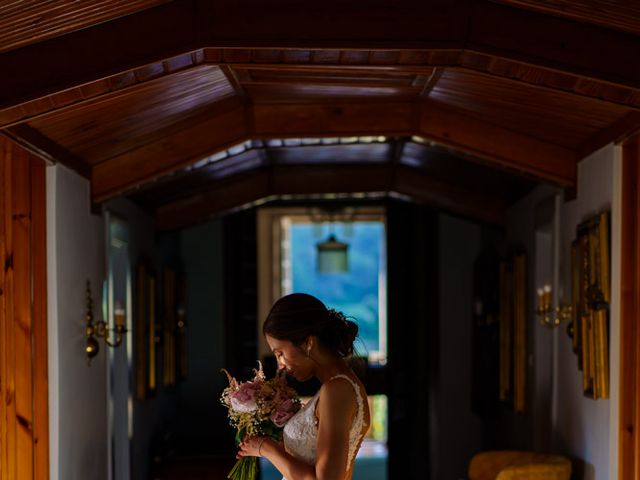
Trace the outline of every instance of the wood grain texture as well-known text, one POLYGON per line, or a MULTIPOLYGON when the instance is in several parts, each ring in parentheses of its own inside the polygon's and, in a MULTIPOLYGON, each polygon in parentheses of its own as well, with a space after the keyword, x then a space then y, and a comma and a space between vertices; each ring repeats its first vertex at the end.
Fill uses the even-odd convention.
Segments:
POLYGON ((0 136, 0 179, 2 186, 0 205, 0 403, 0 474, 3 478, 48 479, 48 415, 46 311, 46 259, 44 163, 8 139, 0 136))
POLYGON ((11 0, 3 2, 0 8, 0 13, 2 20, 0 24, 0 52, 10 50, 78 30, 92 25, 110 20, 167 2, 169 0, 101 0, 83 3, 66 0, 41 1, 33 0, 11 0))
POLYGON ((109 97, 103 101, 86 105, 51 116, 46 116, 30 122, 31 126, 69 151, 92 165, 134 149, 165 136, 167 128, 190 118, 211 112, 215 104, 233 95, 234 89, 218 66, 204 65, 174 74, 127 90, 126 94, 109 97))
POLYGON ((638 334, 638 320, 640 316, 640 154, 640 137, 636 136, 625 143, 623 147, 622 198, 622 220, 621 251, 625 252, 625 259, 622 263, 621 270, 620 390, 619 437, 619 447, 618 456, 620 480, 640 480, 640 430, 637 423, 640 418, 640 393, 638 389, 640 382, 640 338, 638 334))
POLYGON ((463 113, 444 108, 434 102, 423 104, 420 119, 419 134, 425 137, 484 159, 490 164, 531 174, 563 186, 575 185, 577 156, 572 150, 551 144, 523 134, 468 116, 463 113))
POLYGON ((569 93, 557 92, 531 88, 517 81, 484 75, 460 69, 446 69, 436 85, 432 88, 429 98, 464 112, 480 120, 529 135, 552 144, 574 149, 590 138, 594 133, 606 128, 627 114, 630 110, 595 99, 573 96, 569 93))
POLYGON ((640 83, 640 66, 628 60, 638 57, 639 42, 637 35, 486 0, 478 2, 432 0, 425 2, 398 1, 393 4, 381 1, 345 5, 341 2, 319 2, 302 5, 295 2, 280 2, 277 7, 260 2, 238 5, 231 1, 175 0, 97 25, 0 54, 0 70, 13 72, 0 78, 0 107, 6 108, 41 98, 189 52, 215 63, 253 63, 258 57, 263 61, 283 63, 327 63, 351 65, 416 63, 453 66, 462 51, 576 76, 582 79, 637 90, 640 83), (114 44, 130 46, 113 50, 114 44), (352 17, 346 13, 358 11, 352 17), (47 77, 38 74, 47 71, 47 77))
POLYGON ((34 376, 34 412, 33 437, 35 453, 34 466, 34 480, 47 480, 49 476, 49 445, 48 346, 47 323, 47 273, 46 218, 46 166, 39 158, 31 158, 31 213, 32 223, 31 234, 33 302, 32 318, 33 332, 33 357, 32 361, 34 376))
POLYGON ((99 202, 154 179, 162 175, 175 171, 184 166, 195 162, 215 152, 241 142, 248 137, 245 108, 239 107, 181 130, 166 138, 161 138, 94 166, 92 170, 92 197, 94 201, 99 202))
POLYGON ((498 196, 488 193, 472 192, 445 181, 440 180, 428 173, 409 167, 386 164, 382 165, 296 165, 264 167, 216 183, 207 191, 159 207, 156 211, 156 224, 160 230, 171 230, 202 221, 229 210, 267 198, 285 195, 301 195, 339 193, 398 193, 412 198, 419 203, 425 203, 450 212, 493 224, 503 224, 507 206, 498 196))
POLYGON ((635 34, 640 34, 640 4, 632 1, 608 0, 496 0, 502 3, 563 17, 602 26, 615 28, 635 34))

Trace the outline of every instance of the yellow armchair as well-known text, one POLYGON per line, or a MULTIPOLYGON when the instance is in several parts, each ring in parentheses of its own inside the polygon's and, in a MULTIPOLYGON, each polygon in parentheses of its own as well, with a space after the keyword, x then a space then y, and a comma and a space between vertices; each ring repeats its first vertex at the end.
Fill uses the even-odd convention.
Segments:
POLYGON ((512 451, 489 451, 476 454, 472 459, 469 466, 469 480, 569 480, 571 473, 571 462, 564 456, 528 451, 512 451))

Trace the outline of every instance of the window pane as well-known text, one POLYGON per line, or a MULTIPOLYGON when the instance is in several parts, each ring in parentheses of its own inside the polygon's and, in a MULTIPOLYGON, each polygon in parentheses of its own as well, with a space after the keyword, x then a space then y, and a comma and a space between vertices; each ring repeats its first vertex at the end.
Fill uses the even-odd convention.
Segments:
POLYGON ((290 279, 285 273, 283 285, 285 293, 296 292, 304 292, 318 297, 329 307, 343 312, 358 324, 361 344, 356 346, 358 355, 366 356, 375 362, 386 360, 386 310, 384 290, 385 289, 386 261, 384 253, 384 222, 361 222, 357 221, 345 225, 341 224, 319 229, 318 224, 306 223, 289 223, 288 243, 283 250, 291 255, 288 259, 284 256, 285 270, 289 269, 290 279), (348 271, 344 273, 322 273, 317 270, 318 257, 317 244, 327 239, 333 233, 338 241, 348 243, 348 271))

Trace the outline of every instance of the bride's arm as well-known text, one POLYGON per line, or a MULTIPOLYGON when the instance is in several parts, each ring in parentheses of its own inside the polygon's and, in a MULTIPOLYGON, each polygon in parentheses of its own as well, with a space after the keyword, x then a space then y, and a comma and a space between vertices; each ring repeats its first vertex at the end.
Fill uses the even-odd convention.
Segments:
POLYGON ((307 463, 288 454, 282 445, 271 440, 258 437, 249 439, 241 446, 238 456, 262 456, 266 458, 289 480, 343 480, 347 469, 349 442, 349 434, 355 411, 355 394, 351 385, 346 381, 334 381, 323 384, 320 394, 318 409, 319 423, 315 466, 307 463))

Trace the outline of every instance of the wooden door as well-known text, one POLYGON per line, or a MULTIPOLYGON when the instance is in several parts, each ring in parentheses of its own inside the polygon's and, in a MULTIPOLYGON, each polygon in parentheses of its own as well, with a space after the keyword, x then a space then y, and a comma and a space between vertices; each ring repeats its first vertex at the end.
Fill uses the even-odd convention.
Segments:
POLYGON ((48 479, 48 397, 47 374, 46 281, 45 163, 4 137, 0 136, 0 479, 48 479))

